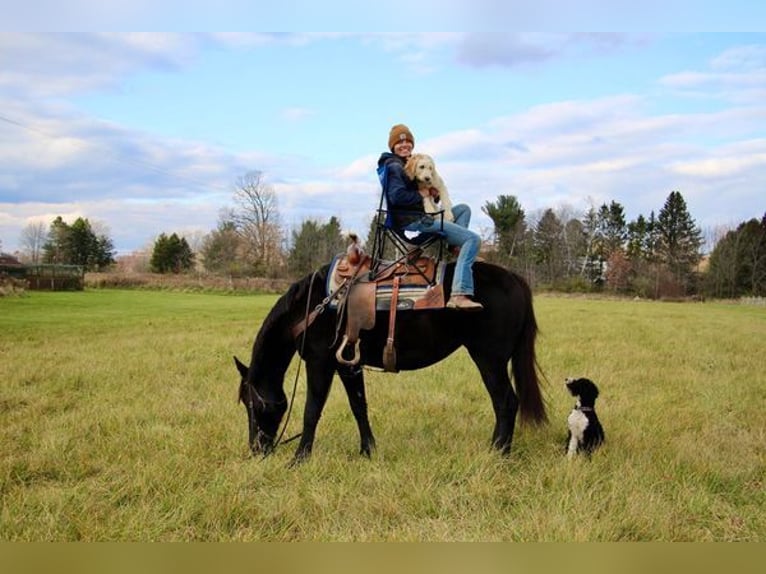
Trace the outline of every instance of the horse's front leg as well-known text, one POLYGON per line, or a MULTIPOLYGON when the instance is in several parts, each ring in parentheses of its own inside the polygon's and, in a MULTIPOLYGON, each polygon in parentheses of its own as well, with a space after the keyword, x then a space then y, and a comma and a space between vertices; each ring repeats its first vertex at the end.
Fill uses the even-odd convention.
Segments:
POLYGON ((357 423, 360 436, 360 454, 370 458, 375 446, 375 441, 368 418, 368 414, 363 372, 359 369, 350 369, 340 368, 339 375, 344 385, 351 409, 357 423))
POLYGON ((312 450, 317 426, 321 417, 322 412, 328 396, 334 371, 333 364, 327 360, 320 363, 307 363, 307 392, 303 418, 303 426, 300 443, 294 456, 294 462, 299 462, 309 457, 312 450))

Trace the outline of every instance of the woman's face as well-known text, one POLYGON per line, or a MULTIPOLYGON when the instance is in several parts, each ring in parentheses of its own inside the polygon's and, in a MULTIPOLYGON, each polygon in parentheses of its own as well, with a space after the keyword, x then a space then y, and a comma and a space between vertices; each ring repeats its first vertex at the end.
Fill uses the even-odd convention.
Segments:
POLYGON ((405 140, 401 140, 394 145, 393 150, 394 154, 400 157, 404 158, 408 158, 412 153, 413 148, 413 144, 409 141, 405 140))

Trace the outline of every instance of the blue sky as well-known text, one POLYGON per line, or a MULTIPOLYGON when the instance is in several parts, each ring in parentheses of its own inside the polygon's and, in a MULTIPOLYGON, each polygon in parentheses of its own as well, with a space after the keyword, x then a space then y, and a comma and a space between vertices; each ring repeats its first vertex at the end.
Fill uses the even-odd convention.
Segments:
POLYGON ((628 218, 659 211, 671 190, 681 191, 696 222, 710 233, 766 212, 766 33, 626 32, 615 33, 277 33, 0 33, 0 240, 3 252, 18 250, 22 228, 33 222, 86 217, 107 229, 120 254, 147 247, 162 232, 176 232, 197 240, 216 226, 221 210, 232 205, 233 184, 249 170, 260 170, 277 195, 282 224, 288 232, 308 217, 323 222, 335 214, 346 228, 365 234, 379 194, 374 170, 392 124, 405 122, 416 136, 416 150, 433 155, 455 201, 471 205, 474 229, 486 235, 491 225, 480 207, 502 194, 515 195, 531 220, 550 207, 569 217, 614 199, 624 205, 628 218))

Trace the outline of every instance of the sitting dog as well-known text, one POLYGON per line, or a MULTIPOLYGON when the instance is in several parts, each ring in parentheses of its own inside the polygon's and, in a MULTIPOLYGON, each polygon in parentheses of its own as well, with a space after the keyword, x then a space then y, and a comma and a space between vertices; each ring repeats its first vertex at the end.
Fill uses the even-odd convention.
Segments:
POLYGON ((423 198, 425 213, 436 213, 443 209, 445 221, 454 221, 452 210, 452 204, 445 184, 435 167, 435 163, 431 156, 419 153, 411 155, 405 166, 405 172, 408 177, 418 183, 419 192, 423 198))
POLYGON ((599 392, 597 386, 588 378, 568 379, 564 382, 570 394, 576 398, 576 402, 567 419, 569 433, 567 441, 566 452, 568 457, 572 458, 579 452, 584 451, 588 456, 604 441, 605 437, 603 429, 595 410, 595 402, 599 392))

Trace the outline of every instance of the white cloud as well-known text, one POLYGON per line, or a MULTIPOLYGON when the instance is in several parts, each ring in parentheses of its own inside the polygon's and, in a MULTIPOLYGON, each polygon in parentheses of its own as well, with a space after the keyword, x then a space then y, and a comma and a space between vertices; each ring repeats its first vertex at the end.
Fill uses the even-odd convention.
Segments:
POLYGON ((732 71, 738 72, 759 71, 766 69, 766 46, 758 45, 745 45, 734 47, 726 50, 718 56, 712 59, 711 64, 711 68, 715 71, 725 72, 732 71))
POLYGON ((0 33, 0 89, 7 94, 19 97, 48 98, 82 94, 97 90, 118 90, 127 75, 148 69, 168 70, 179 69, 189 64, 196 55, 200 46, 201 37, 187 34, 147 33, 55 33, 0 33))
POLYGON ((680 175, 696 177, 701 179, 716 180, 743 176, 749 173, 757 174, 766 164, 766 140, 754 140, 750 142, 742 142, 735 145, 723 146, 715 150, 716 154, 702 154, 696 159, 689 161, 680 160, 670 164, 670 168, 680 175))
POLYGON ((761 104, 766 98, 766 46, 754 45, 732 47, 710 61, 708 70, 687 70, 662 77, 659 81, 660 85, 681 91, 685 95, 708 99, 720 99, 740 104, 745 103, 761 104))
MULTIPOLYGON (((268 42, 321 41, 316 37, 245 35, 67 35, 61 36, 0 34, 0 121, 0 148, 0 235, 5 249, 12 248, 26 223, 73 215, 108 222, 118 247, 134 249, 162 231, 185 230, 207 231, 214 229, 220 208, 230 203, 235 178, 255 167, 267 173, 277 192, 281 212, 288 226, 298 225, 305 216, 325 220, 336 214, 345 226, 364 235, 380 195, 374 171, 378 155, 350 148, 337 164, 320 165, 316 158, 270 152, 267 148, 230 151, 202 140, 164 138, 131 127, 103 122, 78 111, 66 97, 88 90, 119 87, 124 78, 138 70, 181 70, 209 42, 252 47, 268 42)), ((585 209, 587 202, 621 201, 631 217, 659 210, 671 189, 682 191, 693 214, 704 220, 749 218, 765 211, 760 192, 766 182, 766 148, 761 131, 766 122, 766 79, 760 62, 765 49, 747 46, 728 49, 701 70, 688 70, 659 79, 659 86, 680 94, 723 99, 715 106, 657 112, 658 94, 652 92, 615 94, 588 99, 554 101, 419 140, 417 149, 433 155, 456 201, 471 204, 478 228, 489 224, 480 207, 501 194, 516 195, 527 212, 564 203, 585 209)), ((399 58, 411 53, 413 66, 437 52, 437 65, 446 65, 461 35, 381 35, 358 37, 357 41, 384 44, 399 58)), ((313 123, 319 112, 306 106, 285 107, 281 119, 294 122, 290 129, 313 123)), ((558 37, 547 44, 552 53, 572 49, 568 42, 594 42, 586 38, 558 37)), ((599 37, 601 44, 620 44, 621 38, 599 37)), ((519 37, 527 41, 545 42, 545 36, 519 37)), ((468 103, 461 100, 452 108, 457 115, 468 103)), ((509 55, 486 53, 484 61, 509 55)))

